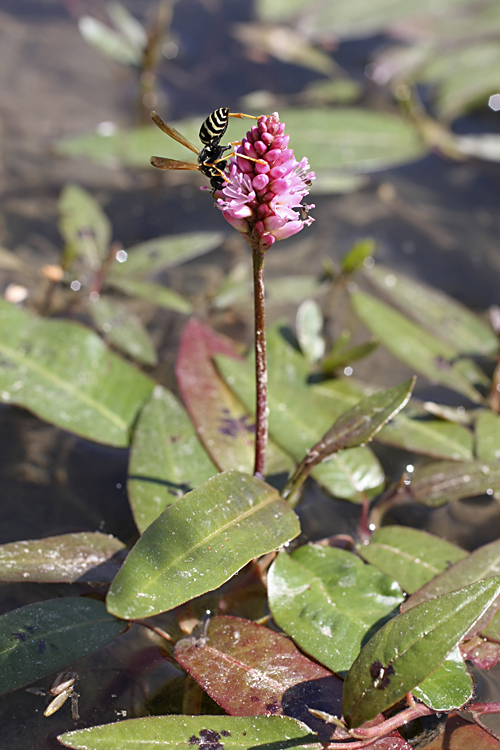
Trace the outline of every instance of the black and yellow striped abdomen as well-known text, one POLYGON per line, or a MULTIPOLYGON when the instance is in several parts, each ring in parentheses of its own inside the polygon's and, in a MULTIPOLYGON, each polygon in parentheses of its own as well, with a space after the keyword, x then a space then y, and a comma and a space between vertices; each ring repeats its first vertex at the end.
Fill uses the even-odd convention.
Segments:
POLYGON ((218 144, 218 143, 225 133, 228 125, 229 112, 229 108, 223 107, 217 109, 209 115, 200 128, 199 137, 201 142, 207 146, 213 146, 218 144))

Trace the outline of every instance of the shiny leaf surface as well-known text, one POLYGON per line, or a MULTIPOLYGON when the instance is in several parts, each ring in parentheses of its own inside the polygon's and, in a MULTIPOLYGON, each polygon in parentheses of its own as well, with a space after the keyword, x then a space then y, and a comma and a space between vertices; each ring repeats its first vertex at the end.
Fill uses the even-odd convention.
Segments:
POLYGON ((95 583, 110 582, 118 571, 127 553, 125 545, 114 537, 97 532, 83 532, 49 537, 43 539, 21 541, 0 545, 0 580, 4 581, 68 582, 83 581, 95 583))
POLYGON ((108 614, 103 603, 92 599, 71 597, 44 601, 36 604, 30 604, 2 615, 0 619, 0 693, 7 692, 19 688, 71 663, 108 644, 120 635, 127 627, 125 623, 108 614))
POLYGON ((0 300, 0 393, 4 402, 17 404, 31 410, 39 417, 91 440, 119 447, 127 446, 130 438, 129 431, 139 409, 153 388, 153 381, 109 351, 98 335, 83 327, 71 322, 35 318, 23 310, 0 300))
POLYGON ((443 664, 432 674, 412 690, 414 697, 437 711, 449 711, 462 706, 469 701, 472 696, 473 688, 472 679, 468 672, 458 646, 445 660, 443 664))
POLYGON ((435 671, 458 644, 468 630, 481 616, 500 593, 500 576, 485 581, 481 581, 421 604, 389 621, 375 634, 363 649, 351 668, 344 683, 343 714, 351 727, 356 727, 390 707, 435 671))
POLYGON ((428 507, 437 507, 453 500, 485 494, 492 494, 500 489, 500 464, 479 461, 457 462, 440 461, 416 468, 412 476, 411 482, 407 489, 410 497, 417 502, 428 507))
POLYGON ((218 472, 199 440, 193 425, 182 405, 172 393, 157 385, 141 413, 134 431, 129 467, 128 488, 130 502, 135 521, 141 533, 156 519, 161 512, 177 498, 202 484, 218 472))
POLYGON ((378 529, 367 544, 358 544, 356 548, 361 557, 388 575, 394 576, 403 589, 409 593, 415 592, 437 575, 459 560, 467 557, 468 553, 459 547, 431 534, 413 528, 396 526, 389 526, 378 529))
POLYGON ((221 585, 251 560, 278 548, 299 534, 300 526, 296 515, 272 487, 254 477, 233 471, 215 476, 203 485, 172 504, 148 527, 131 552, 111 586, 107 599, 108 610, 126 619, 150 616, 168 610, 221 585))
POLYGON ((360 292, 355 292, 350 296, 356 313, 363 323, 395 357, 399 359, 415 371, 423 375, 433 382, 439 383, 463 394, 473 401, 480 402, 482 398, 471 381, 471 374, 474 382, 481 379, 474 374, 462 372, 463 364, 454 362, 458 351, 425 331, 421 327, 373 296, 360 292))
POLYGON ((314 689, 307 693, 308 688, 314 688, 314 682, 319 691, 323 690, 329 698, 331 713, 339 715, 342 686, 342 681, 327 670, 301 654, 289 639, 254 622, 238 617, 220 616, 209 620, 206 637, 200 638, 187 638, 178 642, 175 649, 175 658, 217 702, 231 715, 285 714, 301 720, 305 718, 310 727, 311 715, 307 716, 307 704, 309 698, 311 708, 315 708, 314 702, 318 700, 318 694, 314 695, 314 689))
POLYGON ((148 365, 155 365, 157 361, 156 350, 147 330, 138 316, 134 315, 123 304, 106 296, 101 296, 96 300, 90 302, 88 309, 95 324, 102 334, 106 341, 138 362, 148 365))
POLYGON ((268 592, 270 609, 278 625, 299 644, 301 648, 330 669, 338 673, 348 670, 359 653, 362 645, 394 612, 404 599, 403 593, 396 582, 370 565, 366 565, 355 555, 344 550, 316 545, 308 545, 299 548, 289 555, 283 552, 279 554, 268 573, 268 592))
POLYGON ((209 716, 150 716, 65 733, 58 738, 63 745, 78 750, 156 750, 160 746, 165 750, 192 750, 194 744, 207 749, 223 746, 227 750, 253 750, 257 747, 282 750, 292 747, 298 750, 321 750, 321 746, 314 736, 302 725, 290 718, 282 717, 231 717, 209 716))

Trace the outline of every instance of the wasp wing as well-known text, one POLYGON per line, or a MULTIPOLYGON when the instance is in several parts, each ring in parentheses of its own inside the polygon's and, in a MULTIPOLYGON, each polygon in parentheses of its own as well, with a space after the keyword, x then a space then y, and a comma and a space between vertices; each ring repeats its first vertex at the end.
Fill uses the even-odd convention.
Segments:
MULTIPOLYGON (((175 128, 168 126, 156 112, 152 111, 151 113, 151 117, 156 125, 166 134, 173 139, 193 152, 198 155, 200 152, 198 148, 194 145, 178 131, 175 128)), ((168 168, 167 166, 162 168, 168 168)))
POLYGON ((165 170, 200 170, 199 164, 195 162, 181 161, 162 157, 152 156, 149 162, 155 167, 165 170))

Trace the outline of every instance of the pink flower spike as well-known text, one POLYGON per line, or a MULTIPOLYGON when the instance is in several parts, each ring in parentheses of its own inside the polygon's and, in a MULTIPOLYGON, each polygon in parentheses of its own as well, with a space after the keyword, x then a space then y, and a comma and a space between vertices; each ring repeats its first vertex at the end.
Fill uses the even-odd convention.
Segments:
POLYGON ((267 116, 261 116, 248 133, 224 172, 227 182, 215 194, 218 206, 222 209, 224 218, 241 232, 255 251, 264 254, 274 242, 293 235, 312 223, 313 219, 296 209, 310 209, 301 203, 308 193, 311 183, 316 178, 305 157, 297 162, 292 148, 289 148, 289 136, 285 134, 285 124, 280 122, 278 112, 267 116), (243 158, 244 155, 259 158, 259 162, 243 158))

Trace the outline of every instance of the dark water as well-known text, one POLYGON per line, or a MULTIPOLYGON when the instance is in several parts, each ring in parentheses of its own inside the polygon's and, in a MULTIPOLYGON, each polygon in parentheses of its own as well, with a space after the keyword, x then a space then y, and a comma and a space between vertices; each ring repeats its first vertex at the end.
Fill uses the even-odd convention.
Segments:
MULTIPOLYGON (((228 240, 222 249, 173 272, 166 281, 195 299, 201 314, 206 313, 205 289, 215 289, 235 262, 245 258, 246 251, 199 188, 198 175, 174 175, 160 186, 150 171, 111 170, 85 162, 54 158, 50 147, 56 138, 91 131, 103 120, 130 127, 136 121, 134 77, 102 59, 82 41, 71 13, 84 5, 77 2, 0 0, 0 101, 2 152, 0 182, 2 209, 0 242, 34 267, 59 260, 61 243, 57 228, 57 198, 64 184, 75 181, 90 190, 101 202, 113 222, 115 237, 127 245, 156 236, 195 230, 226 231, 228 240)), ((314 226, 274 250, 268 261, 268 274, 320 273, 324 260, 338 262, 356 239, 369 235, 377 239, 379 261, 437 286, 480 311, 499 301, 500 275, 498 190, 500 183, 500 165, 450 163, 433 154, 418 163, 369 176, 364 189, 349 196, 315 196, 314 226), (389 184, 396 199, 385 200, 389 184)), ((43 423, 18 407, 0 406, 0 543, 76 531, 99 530, 131 543, 137 534, 126 499, 127 452, 92 444, 43 423)), ((172 119, 205 114, 222 104, 236 107, 239 97, 254 90, 269 89, 283 95, 300 91, 315 74, 271 60, 262 63, 250 60, 231 34, 231 23, 252 20, 252 4, 246 0, 183 0, 175 9, 172 29, 181 46, 178 59, 161 65, 159 109, 172 119)), ((42 717, 46 699, 21 690, 0 699, 1 746, 7 750, 24 747, 35 750, 58 746, 55 734, 80 726, 108 722, 144 710, 143 701, 180 672, 159 657, 154 640, 135 631, 78 665, 81 721, 74 724, 68 704, 50 719, 42 717)), ((423 527, 470 548, 499 537, 500 514, 494 501, 455 503, 437 511, 417 510, 403 522, 423 527)), ((301 514, 311 538, 340 531, 355 532, 357 512, 353 505, 331 502, 313 488, 301 514)), ((154 373, 160 382, 175 388, 172 367, 184 317, 160 311, 150 323, 161 349, 161 364, 154 373)), ((81 587, 0 584, 0 613, 45 598, 82 592, 81 587)), ((355 371, 387 386, 408 376, 406 368, 381 352, 355 371)), ((360 78, 375 42, 342 46, 339 59, 360 78)), ((227 313, 213 319, 218 329, 247 342, 252 332, 248 315, 227 313)), ((457 128, 498 130, 498 120, 489 115, 457 124, 457 128)), ((143 19, 154 9, 155 3, 136 0, 125 5, 143 19)), ((389 472, 398 470, 408 457, 380 452, 389 472)), ((285 314, 293 322, 293 306, 275 305, 269 311, 269 323, 285 314)), ((2 289, 9 280, 26 283, 22 277, 0 271, 2 289)), ((437 392, 424 383, 418 386, 420 396, 431 397, 437 392)), ((170 695, 161 706, 164 711, 180 709, 170 695)), ((493 694, 491 675, 482 680, 493 694)), ((97 0, 85 6, 103 10, 97 0)), ((39 682, 46 691, 52 677, 39 682)))

